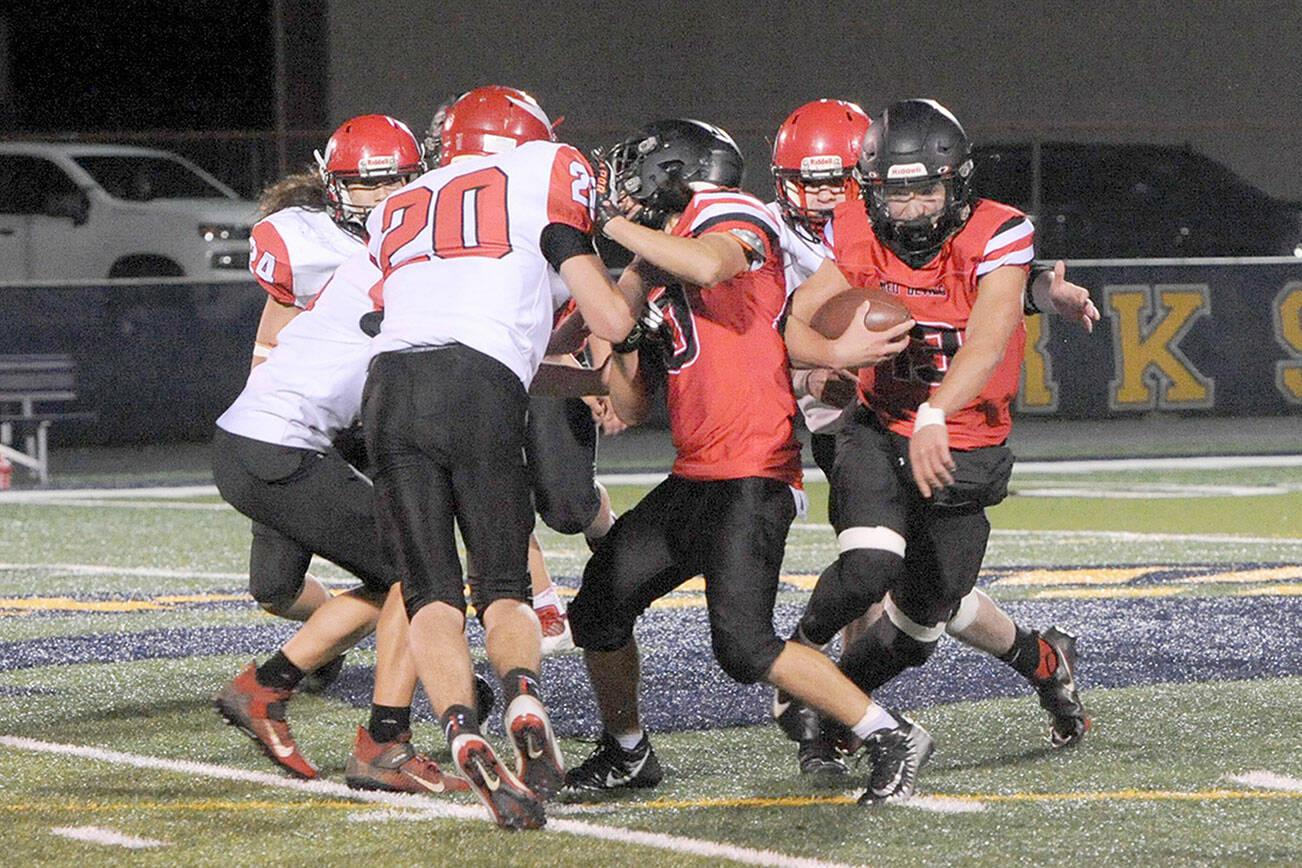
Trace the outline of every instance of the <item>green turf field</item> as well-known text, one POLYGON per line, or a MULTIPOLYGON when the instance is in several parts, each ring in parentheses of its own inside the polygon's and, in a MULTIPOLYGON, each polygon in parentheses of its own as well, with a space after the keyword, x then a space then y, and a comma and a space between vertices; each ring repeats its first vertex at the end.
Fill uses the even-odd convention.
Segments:
MULTIPOLYGON (((994 530, 982 584, 991 595, 1031 617, 1065 619, 1082 633, 1082 680, 1094 727, 1079 747, 1055 752, 1043 741, 1044 717, 1029 693, 918 703, 913 715, 936 735, 939 747, 912 804, 866 810, 852 801, 866 766, 849 782, 806 780, 795 771, 792 746, 772 725, 694 729, 662 727, 652 737, 668 773, 661 787, 591 803, 563 802, 549 807, 549 832, 509 834, 492 828, 472 798, 367 797, 342 787, 342 768, 364 711, 331 696, 297 696, 290 711, 295 733, 323 769, 326 783, 291 782, 212 712, 208 699, 250 656, 221 644, 170 652, 155 644, 269 628, 275 623, 243 598, 248 522, 208 495, 163 498, 151 491, 51 496, 37 502, 0 499, 0 836, 4 864, 277 864, 584 865, 818 864, 1301 864, 1302 853, 1302 663, 1302 467, 1250 467, 1223 471, 1169 470, 1018 474, 1009 500, 990 513, 994 530), (1166 649, 1198 645, 1198 654, 1166 661, 1166 649), (1127 667, 1139 656, 1148 661, 1142 674, 1127 667), (50 649, 82 649, 64 660, 50 649)), ((812 515, 792 528, 780 602, 797 607, 835 547, 825 516, 826 486, 814 484, 812 515)), ((543 531, 549 566, 572 589, 587 552, 580 542, 543 531)), ((966 657, 937 655, 928 677, 959 688, 976 677, 966 657)), ((700 606, 699 590, 689 585, 658 618, 700 606)), ((616 508, 631 506, 644 488, 615 486, 616 508)), ((434 726, 421 722, 415 739, 437 756, 434 726)), ((566 756, 577 763, 590 746, 569 738, 566 756)), ((342 571, 323 564, 315 572, 343 584, 342 571)), ((668 652, 664 639, 647 643, 648 656, 668 652)))

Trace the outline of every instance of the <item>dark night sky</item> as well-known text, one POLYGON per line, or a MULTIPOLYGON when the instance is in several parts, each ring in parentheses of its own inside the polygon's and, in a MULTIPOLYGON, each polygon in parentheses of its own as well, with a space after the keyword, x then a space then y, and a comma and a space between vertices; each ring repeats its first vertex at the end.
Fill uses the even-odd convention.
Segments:
POLYGON ((186 3, 155 0, 117 0, 113 2, 29 3, 3 15, 8 18, 13 125, 18 131, 40 131, 268 129, 274 124, 272 42, 270 36, 270 0, 200 0, 186 3))

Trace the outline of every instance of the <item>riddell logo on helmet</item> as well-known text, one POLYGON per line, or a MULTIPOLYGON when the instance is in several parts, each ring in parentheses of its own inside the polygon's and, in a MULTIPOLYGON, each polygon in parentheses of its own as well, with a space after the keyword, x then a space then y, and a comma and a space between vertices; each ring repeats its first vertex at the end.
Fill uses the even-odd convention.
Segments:
POLYGON ((800 169, 803 174, 811 174, 831 172, 840 172, 843 168, 843 162, 840 155, 818 155, 802 157, 800 169))
POLYGON ((908 179, 925 177, 928 173, 926 166, 920 163, 900 164, 894 165, 889 168, 887 172, 887 180, 908 179))
POLYGON ((358 170, 363 177, 382 174, 393 174, 397 168, 397 158, 392 155, 383 155, 381 156, 370 156, 361 158, 358 163, 358 170))

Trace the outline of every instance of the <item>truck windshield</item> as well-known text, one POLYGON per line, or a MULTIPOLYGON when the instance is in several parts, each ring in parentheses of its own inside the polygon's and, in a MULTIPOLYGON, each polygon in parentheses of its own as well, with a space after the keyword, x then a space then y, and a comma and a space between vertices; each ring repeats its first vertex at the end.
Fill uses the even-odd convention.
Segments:
POLYGON ((129 201, 147 201, 163 198, 229 198, 229 194, 202 177, 184 164, 168 158, 147 156, 96 155, 74 157, 75 162, 89 174, 113 197, 129 201))

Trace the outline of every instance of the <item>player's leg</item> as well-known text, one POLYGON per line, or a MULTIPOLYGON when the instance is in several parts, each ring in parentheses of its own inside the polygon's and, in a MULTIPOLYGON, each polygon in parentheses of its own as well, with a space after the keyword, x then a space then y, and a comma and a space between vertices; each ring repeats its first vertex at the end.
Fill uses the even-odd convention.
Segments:
MULTIPOLYGON (((839 557, 821 574, 792 639, 820 650, 843 628, 861 617, 884 596, 885 590, 904 570, 907 497, 898 473, 895 449, 887 433, 880 428, 870 414, 860 411, 847 418, 838 436, 828 513, 838 534, 839 557)), ((781 691, 775 696, 774 711, 783 730, 799 744, 798 756, 802 769, 809 771, 836 771, 839 761, 829 745, 836 735, 825 731, 816 712, 781 691)))
POLYGON ((368 726, 358 727, 353 749, 345 768, 345 781, 352 788, 419 793, 434 793, 467 789, 469 785, 465 780, 446 772, 425 754, 417 752, 411 743, 411 705, 417 678, 415 663, 410 649, 408 623, 400 585, 393 585, 385 599, 376 628, 376 662, 372 704, 368 726))
POLYGON ((528 567, 532 592, 532 605, 540 626, 542 641, 541 649, 544 656, 575 649, 566 607, 548 571, 544 554, 536 534, 529 534, 528 567))
MULTIPOLYGON (((484 356, 457 345, 427 351, 379 354, 372 362, 362 404, 368 451, 374 464, 377 511, 382 533, 402 581, 404 602, 410 621, 409 642, 417 671, 447 737, 455 764, 499 825, 516 828, 539 828, 545 821, 540 802, 501 762, 480 732, 475 700, 472 662, 464 634, 465 604, 454 530, 457 503, 452 478, 470 427, 488 442, 510 432, 511 418, 502 418, 500 406, 493 406, 504 395, 523 396, 519 380, 504 390, 501 379, 485 381, 485 365, 467 362, 484 356)), ((520 545, 520 581, 524 581, 524 544, 520 545)), ((477 551, 477 557, 492 557, 491 553, 477 551)), ((522 408, 518 426, 523 428, 522 408)))
POLYGON ((637 618, 652 602, 696 573, 696 565, 683 559, 673 539, 678 526, 693 524, 694 490, 686 481, 671 476, 618 519, 587 565, 581 587, 569 610, 577 644, 584 649, 584 659, 603 723, 603 732, 594 753, 567 774, 567 788, 578 790, 602 790, 623 787, 650 787, 660 783, 661 769, 639 716, 640 659, 632 631, 637 618))
POLYGON ((221 462, 223 485, 237 507, 256 516, 273 551, 290 551, 299 564, 301 555, 321 548, 350 549, 349 564, 364 582, 363 587, 324 601, 282 649, 260 666, 251 666, 220 690, 214 701, 224 717, 254 738, 269 756, 299 776, 312 776, 316 772, 295 745, 285 718, 285 703, 309 673, 319 670, 374 629, 380 603, 395 573, 379 548, 371 508, 370 486, 336 455, 293 450, 220 432, 214 441, 215 452, 231 460, 221 462), (326 528, 334 535, 327 546, 322 546, 318 528, 326 528), (338 522, 339 513, 352 516, 351 520, 338 522), (276 476, 275 483, 266 482, 266 476, 276 476))
POLYGON ((956 613, 949 621, 946 630, 954 637, 1003 661, 1028 680, 1037 693, 1041 707, 1050 713, 1051 721, 1049 740, 1054 747, 1062 747, 1077 743, 1090 728, 1090 720, 1080 699, 1075 677, 1077 658, 1075 637, 1054 626, 1042 631, 1019 626, 981 589, 973 589, 961 602, 956 613))
POLYGON ((538 620, 532 608, 528 553, 534 518, 523 456, 527 397, 518 380, 503 366, 477 354, 463 360, 468 370, 480 370, 486 380, 500 379, 481 406, 468 416, 453 445, 457 456, 452 473, 459 525, 468 549, 474 552, 478 574, 472 587, 474 603, 484 625, 486 653, 504 688, 504 725, 516 754, 516 775, 541 799, 551 798, 564 784, 564 761, 550 723, 540 688, 541 638, 538 620))
POLYGON ((922 728, 881 707, 853 685, 825 655, 796 641, 782 642, 772 630, 772 617, 787 531, 796 511, 791 489, 780 481, 754 478, 712 483, 720 494, 706 506, 715 519, 707 534, 706 591, 714 652, 726 674, 742 682, 764 680, 836 720, 875 747, 868 789, 873 800, 902 800, 911 795, 918 771, 933 750, 930 737, 922 728), (878 742, 890 745, 890 751, 877 751, 878 742))

